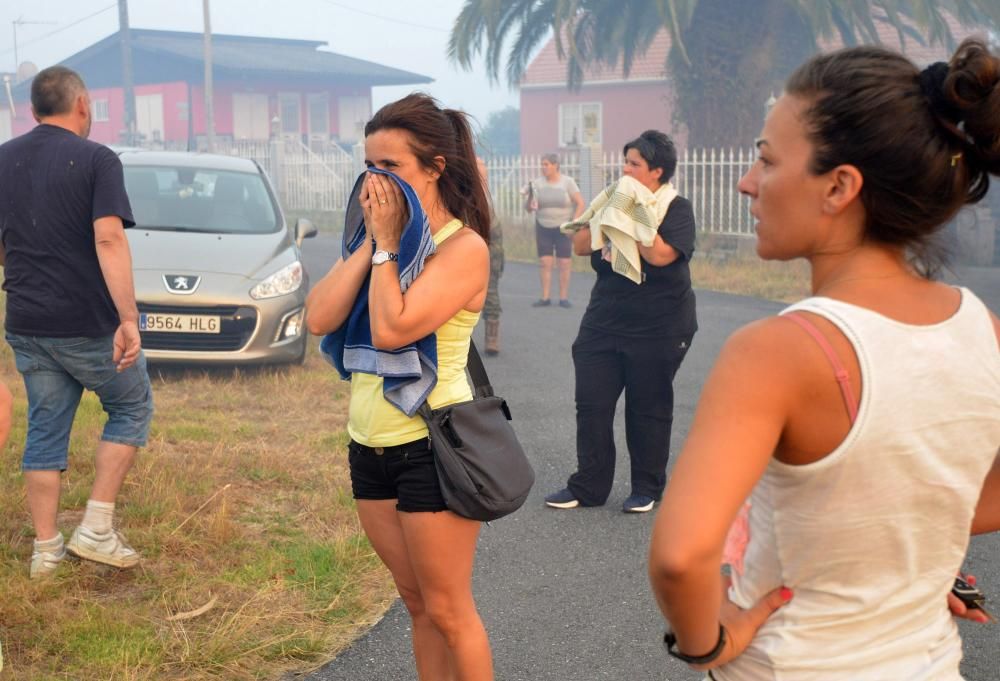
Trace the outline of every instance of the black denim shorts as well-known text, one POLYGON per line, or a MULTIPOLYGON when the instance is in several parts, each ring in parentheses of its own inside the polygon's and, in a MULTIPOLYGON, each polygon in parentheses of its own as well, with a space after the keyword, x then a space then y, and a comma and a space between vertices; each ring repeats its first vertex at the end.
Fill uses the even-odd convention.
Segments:
POLYGON ((397 499, 396 509, 403 512, 437 512, 447 510, 441 490, 430 444, 426 437, 416 441, 385 448, 365 446, 352 440, 349 444, 349 463, 353 495, 356 500, 378 500, 397 499))

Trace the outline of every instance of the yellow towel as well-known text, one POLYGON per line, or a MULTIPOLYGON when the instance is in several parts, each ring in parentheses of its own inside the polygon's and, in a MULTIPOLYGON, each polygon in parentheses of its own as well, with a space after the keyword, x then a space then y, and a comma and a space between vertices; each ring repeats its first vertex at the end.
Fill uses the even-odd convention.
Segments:
POLYGON ((626 277, 638 284, 642 283, 641 259, 638 248, 638 242, 649 248, 656 238, 658 228, 677 192, 671 183, 665 183, 654 192, 629 176, 624 176, 603 190, 591 203, 587 210, 578 218, 561 226, 563 233, 573 233, 588 225, 591 230, 591 247, 595 250, 604 250, 609 246, 607 258, 611 263, 613 271, 626 277))

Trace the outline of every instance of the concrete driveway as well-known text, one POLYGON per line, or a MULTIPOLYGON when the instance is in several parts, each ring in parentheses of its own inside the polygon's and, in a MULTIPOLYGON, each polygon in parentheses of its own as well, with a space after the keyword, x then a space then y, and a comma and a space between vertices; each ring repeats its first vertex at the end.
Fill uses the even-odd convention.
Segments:
MULTIPOLYGON (((538 480, 529 500, 519 512, 482 529, 473 588, 493 646, 497 679, 507 681, 617 680, 698 681, 704 677, 666 655, 661 643, 664 624, 650 593, 644 567, 653 514, 625 515, 619 509, 628 492, 626 448, 621 413, 616 428, 619 463, 614 489, 606 507, 556 511, 543 506, 543 496, 561 487, 575 466, 573 374, 570 350, 594 277, 575 273, 571 286, 572 309, 530 307, 538 295, 537 268, 509 262, 500 287, 503 306, 501 355, 486 362, 494 387, 511 405, 515 427, 534 464, 538 480)), ((697 291, 700 330, 675 382, 676 401, 672 451, 676 452, 689 427, 703 381, 724 340, 736 327, 782 309, 780 304, 752 298, 697 291)), ((383 619, 332 662, 305 678, 313 681, 414 680, 406 613, 398 600, 383 619)), ((1000 666, 1000 628, 961 624, 967 657, 962 672, 969 681, 993 681, 1000 666)), ((967 564, 1000 612, 1000 535, 974 540, 967 564)), ((339 244, 332 236, 306 242, 305 257, 313 282, 333 263, 339 244)), ((982 291, 993 310, 1000 310, 1000 270, 961 272, 965 284, 982 291)))

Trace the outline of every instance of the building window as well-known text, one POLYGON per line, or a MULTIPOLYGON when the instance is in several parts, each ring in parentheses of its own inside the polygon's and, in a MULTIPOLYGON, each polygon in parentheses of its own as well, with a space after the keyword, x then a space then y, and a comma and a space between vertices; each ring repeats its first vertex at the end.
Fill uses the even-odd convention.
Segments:
POLYGON ((109 105, 107 99, 97 99, 92 101, 92 117, 94 122, 105 122, 109 121, 109 105))
POLYGON ((340 96, 338 100, 338 114, 339 118, 338 139, 343 143, 352 144, 363 140, 364 136, 363 130, 366 123, 371 118, 371 108, 369 98, 365 96, 340 96))
POLYGON ((283 134, 299 136, 301 129, 301 118, 300 109, 301 99, 299 93, 279 93, 278 97, 279 105, 279 115, 281 123, 281 130, 283 134))
POLYGON ((602 112, 601 103, 595 102, 593 103, 565 103, 559 105, 559 146, 567 146, 581 144, 602 144, 602 112))

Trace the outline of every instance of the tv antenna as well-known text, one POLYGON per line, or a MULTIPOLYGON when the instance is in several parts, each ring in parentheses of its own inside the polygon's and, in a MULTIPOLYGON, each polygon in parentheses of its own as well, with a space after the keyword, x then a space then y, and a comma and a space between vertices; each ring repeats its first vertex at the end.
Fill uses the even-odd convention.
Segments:
POLYGON ((17 38, 17 30, 19 26, 30 25, 52 25, 58 23, 53 21, 40 21, 26 20, 21 16, 11 22, 13 31, 14 68, 15 73, 20 64, 18 59, 17 38))

